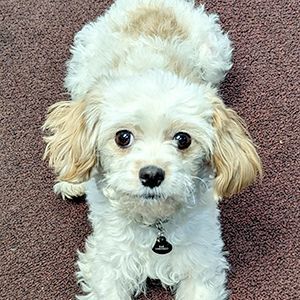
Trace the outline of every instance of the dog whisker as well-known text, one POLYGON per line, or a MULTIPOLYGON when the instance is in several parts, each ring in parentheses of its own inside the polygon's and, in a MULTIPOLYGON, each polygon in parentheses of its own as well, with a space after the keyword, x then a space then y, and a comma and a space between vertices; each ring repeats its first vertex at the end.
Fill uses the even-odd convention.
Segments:
POLYGON ((197 176, 192 176, 192 178, 200 181, 203 185, 206 191, 208 188, 208 186, 206 182, 204 182, 206 181, 201 178, 197 176))

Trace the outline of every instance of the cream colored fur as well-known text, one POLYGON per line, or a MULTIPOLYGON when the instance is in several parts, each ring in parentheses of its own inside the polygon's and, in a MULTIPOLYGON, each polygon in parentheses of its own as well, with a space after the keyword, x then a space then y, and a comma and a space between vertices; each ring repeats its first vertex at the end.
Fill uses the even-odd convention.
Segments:
POLYGON ((227 36, 221 29, 216 15, 207 15, 203 6, 195 7, 192 1, 176 0, 117 0, 106 13, 87 25, 76 35, 65 83, 73 101, 56 102, 50 109, 43 129, 47 130, 45 155, 57 175, 55 191, 64 197, 71 198, 86 193, 90 209, 89 218, 94 232, 87 238, 85 253, 79 253, 77 277, 84 293, 77 299, 102 300, 129 300, 135 295, 146 291, 146 277, 162 280, 162 285, 171 287, 177 300, 222 300, 227 298, 226 281, 227 264, 223 252, 217 199, 237 193, 252 183, 261 171, 261 164, 253 143, 240 117, 231 109, 225 106, 218 94, 217 87, 231 66, 231 44, 227 36), (153 188, 143 185, 139 177, 140 169, 153 164, 164 171, 165 177, 161 184, 153 188), (166 239, 173 245, 173 250, 164 256, 151 251, 159 232, 153 224, 160 220, 165 220, 164 227, 166 239), (131 131, 130 147, 122 148, 116 144, 116 133, 122 130, 131 131), (191 145, 183 150, 179 149, 175 136, 181 132, 188 133, 191 138, 191 145))

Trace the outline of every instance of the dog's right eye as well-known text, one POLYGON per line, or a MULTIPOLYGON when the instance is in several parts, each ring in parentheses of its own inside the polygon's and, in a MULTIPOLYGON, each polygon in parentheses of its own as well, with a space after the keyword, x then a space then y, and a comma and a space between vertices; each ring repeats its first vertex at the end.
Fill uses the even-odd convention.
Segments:
POLYGON ((187 133, 183 132, 179 132, 175 134, 173 138, 177 143, 177 146, 179 150, 183 150, 188 148, 191 144, 191 136, 187 133))
POLYGON ((126 130, 122 130, 117 132, 115 137, 115 141, 118 146, 122 148, 126 148, 131 146, 133 142, 134 138, 133 134, 130 131, 126 130))

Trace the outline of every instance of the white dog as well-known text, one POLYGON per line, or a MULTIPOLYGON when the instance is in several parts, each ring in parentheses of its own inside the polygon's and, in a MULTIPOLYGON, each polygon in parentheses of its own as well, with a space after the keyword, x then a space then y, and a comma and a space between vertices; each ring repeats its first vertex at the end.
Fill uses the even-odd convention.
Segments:
POLYGON ((65 84, 73 100, 60 102, 51 107, 44 128, 49 132, 45 154, 57 175, 55 191, 69 198, 86 193, 90 210, 89 219, 94 230, 86 242, 86 252, 79 255, 78 268, 78 279, 85 294, 77 299, 110 300, 127 300, 146 290, 146 278, 159 279, 163 285, 172 287, 176 300, 219 300, 227 298, 226 283, 226 271, 228 267, 222 251, 223 245, 218 217, 217 199, 237 193, 254 181, 256 176, 261 173, 261 163, 254 146, 241 120, 233 110, 225 106, 216 91, 216 87, 231 67, 231 44, 227 35, 222 32, 216 15, 207 15, 203 6, 195 7, 193 1, 175 0, 117 0, 105 14, 83 28, 76 36, 65 84))

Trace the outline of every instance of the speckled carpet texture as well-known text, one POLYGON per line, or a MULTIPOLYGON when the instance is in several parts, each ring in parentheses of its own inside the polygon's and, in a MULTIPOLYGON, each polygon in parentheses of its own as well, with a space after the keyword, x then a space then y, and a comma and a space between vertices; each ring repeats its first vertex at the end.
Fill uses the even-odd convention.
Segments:
MULTIPOLYGON (((0 300, 65 300, 74 299, 74 295, 79 292, 74 275, 77 249, 83 249, 84 241, 90 231, 87 219, 87 208, 84 199, 73 201, 64 201, 55 195, 52 190, 54 177, 42 158, 44 146, 40 128, 44 120, 47 107, 55 102, 68 99, 63 83, 70 46, 74 35, 87 21, 92 20, 108 8, 112 1, 88 0, 0 0, 0 188, 0 300)), ((246 121, 264 165, 264 177, 262 183, 253 186, 231 199, 225 199, 220 203, 221 217, 225 247, 231 267, 228 278, 231 300, 300 300, 300 181, 300 98, 299 72, 300 8, 298 0, 250 0, 246 1, 226 0, 207 0, 206 5, 208 11, 218 13, 225 30, 229 32, 234 44, 234 65, 222 86, 222 94, 225 102, 236 110, 246 121)), ((140 300, 169 300, 173 297, 156 282, 150 282, 147 298, 141 295, 140 300)))

